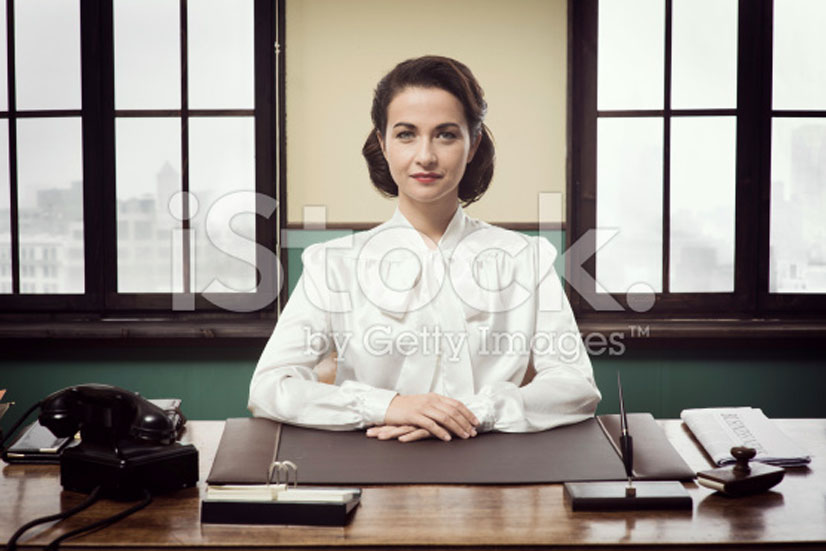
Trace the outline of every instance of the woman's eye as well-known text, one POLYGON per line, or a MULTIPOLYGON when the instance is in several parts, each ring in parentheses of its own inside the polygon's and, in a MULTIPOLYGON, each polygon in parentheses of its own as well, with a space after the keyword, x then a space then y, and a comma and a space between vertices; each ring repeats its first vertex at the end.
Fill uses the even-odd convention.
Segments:
POLYGON ((397 139, 401 139, 403 140, 410 139, 414 136, 412 131, 400 131, 396 136, 397 139))
POLYGON ((444 131, 439 133, 438 137, 442 139, 449 140, 453 140, 457 139, 457 135, 453 132, 449 131, 444 131))

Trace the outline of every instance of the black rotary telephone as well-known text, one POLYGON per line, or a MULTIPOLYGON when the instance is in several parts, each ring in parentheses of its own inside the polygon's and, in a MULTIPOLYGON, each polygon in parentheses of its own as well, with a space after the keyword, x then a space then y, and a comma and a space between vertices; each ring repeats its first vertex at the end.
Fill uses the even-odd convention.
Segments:
POLYGON ((194 446, 177 442, 183 423, 136 393, 110 385, 84 384, 63 389, 52 394, 42 401, 39 422, 58 437, 70 437, 80 431, 81 441, 79 445, 65 449, 60 457, 61 483, 65 489, 88 493, 99 486, 104 495, 116 498, 129 499, 145 490, 155 494, 196 485, 198 478, 198 453, 194 446))
POLYGON ((185 422, 179 413, 171 414, 137 394, 118 387, 98 384, 86 384, 66 388, 50 395, 30 408, 16 423, 10 432, 10 437, 38 406, 41 410, 38 422, 60 438, 72 438, 79 430, 82 442, 75 446, 64 448, 60 456, 60 479, 64 489, 89 494, 81 503, 67 510, 30 521, 20 527, 8 540, 7 549, 15 551, 19 538, 33 526, 70 517, 89 507, 102 496, 120 500, 141 500, 136 504, 109 517, 61 534, 45 548, 56 550, 62 541, 109 525, 149 505, 154 495, 192 486, 198 481, 198 453, 194 445, 177 442, 185 422))

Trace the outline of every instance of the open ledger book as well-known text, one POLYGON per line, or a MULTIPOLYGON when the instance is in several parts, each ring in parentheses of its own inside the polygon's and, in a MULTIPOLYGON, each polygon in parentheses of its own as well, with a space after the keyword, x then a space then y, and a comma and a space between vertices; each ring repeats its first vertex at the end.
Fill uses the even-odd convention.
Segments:
POLYGON ((734 408, 708 408, 688 409, 681 411, 681 418, 695 436, 716 465, 721 466, 736 463, 729 450, 735 446, 747 446, 755 449, 757 453, 753 460, 771 465, 787 467, 802 466, 808 464, 812 458, 807 452, 784 433, 758 408, 744 407, 734 408))

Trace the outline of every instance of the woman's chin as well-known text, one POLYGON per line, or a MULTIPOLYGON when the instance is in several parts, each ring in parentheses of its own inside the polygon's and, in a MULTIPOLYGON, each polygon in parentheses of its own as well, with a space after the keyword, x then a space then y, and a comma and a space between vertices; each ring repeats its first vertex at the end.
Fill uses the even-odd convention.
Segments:
POLYGON ((445 190, 444 188, 430 187, 423 187, 413 190, 407 190, 403 193, 400 193, 400 198, 403 194, 409 201, 424 204, 431 204, 444 202, 448 201, 454 204, 458 199, 458 194, 456 190, 445 190))

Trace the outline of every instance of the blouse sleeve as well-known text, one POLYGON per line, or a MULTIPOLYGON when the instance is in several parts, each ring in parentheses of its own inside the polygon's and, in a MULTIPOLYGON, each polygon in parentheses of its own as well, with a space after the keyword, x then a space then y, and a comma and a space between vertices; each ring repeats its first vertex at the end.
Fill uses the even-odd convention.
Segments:
POLYGON ((535 329, 554 338, 554 346, 535 346, 531 353, 531 359, 537 374, 529 384, 520 387, 511 382, 500 382, 484 386, 467 404, 481 422, 481 429, 508 432, 532 432, 581 421, 593 416, 601 396, 594 380, 592 367, 567 298, 552 263, 556 255, 554 247, 544 238, 537 238, 538 270, 541 279, 534 300, 536 306, 535 329))
POLYGON ((330 351, 326 343, 332 343, 329 298, 326 285, 319 284, 326 281, 323 245, 314 245, 305 250, 302 256, 304 270, 280 317, 255 369, 251 382, 248 407, 253 415, 293 424, 331 430, 350 430, 383 423, 386 410, 396 393, 390 390, 376 388, 356 381, 346 381, 340 385, 321 383, 312 368, 330 351))

